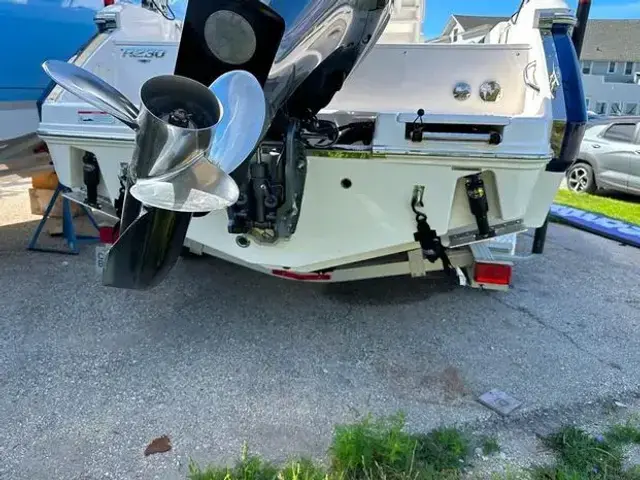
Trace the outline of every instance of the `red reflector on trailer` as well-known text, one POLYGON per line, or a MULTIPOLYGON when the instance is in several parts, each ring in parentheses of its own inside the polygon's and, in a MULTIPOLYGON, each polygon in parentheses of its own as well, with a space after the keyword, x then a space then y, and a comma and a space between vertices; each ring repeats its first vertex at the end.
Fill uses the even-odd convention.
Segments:
POLYGON ((326 281, 331 279, 331 273, 316 273, 312 272, 308 273, 301 273, 288 270, 272 270, 272 275, 280 277, 294 280, 307 281, 326 281))
POLYGON ((115 0, 104 0, 103 3, 104 7, 106 7, 114 4, 115 2, 115 0))
POLYGON ((117 228, 108 226, 104 226, 99 228, 99 237, 101 242, 107 244, 112 244, 116 242, 118 238, 119 233, 117 228))
POLYGON ((48 147, 46 143, 43 142, 38 145, 33 149, 33 153, 35 154, 42 153, 49 153, 48 147))
POLYGON ((475 263, 474 278, 477 283, 499 285, 509 285, 511 280, 512 270, 512 266, 507 264, 485 263, 475 263))

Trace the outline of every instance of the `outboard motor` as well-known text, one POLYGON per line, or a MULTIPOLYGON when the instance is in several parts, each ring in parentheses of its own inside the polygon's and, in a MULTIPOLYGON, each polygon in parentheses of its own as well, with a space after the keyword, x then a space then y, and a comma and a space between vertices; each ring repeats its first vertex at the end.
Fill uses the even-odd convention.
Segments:
POLYGON ((192 217, 227 208, 230 219, 229 232, 243 232, 254 227, 257 203, 270 201, 272 216, 259 224, 273 230, 274 238, 290 236, 295 231, 306 173, 306 161, 302 131, 311 136, 320 124, 314 116, 329 103, 351 71, 379 38, 390 17, 391 0, 272 0, 269 5, 259 0, 188 0, 174 74, 154 77, 144 83, 140 90, 141 106, 136 107, 118 91, 91 73, 70 63, 49 60, 43 64, 44 71, 63 88, 117 118, 136 132, 136 149, 128 170, 118 239, 108 252, 103 277, 103 284, 120 288, 147 289, 162 281, 178 259, 192 217), (265 139, 282 144, 276 162, 249 169, 249 160, 259 155, 255 148, 265 139), (273 185, 274 179, 281 182, 278 195, 259 198, 252 194, 254 180, 273 185), (243 211, 239 215, 234 206, 240 197, 243 211), (251 176, 257 170, 261 172, 258 179, 251 176))

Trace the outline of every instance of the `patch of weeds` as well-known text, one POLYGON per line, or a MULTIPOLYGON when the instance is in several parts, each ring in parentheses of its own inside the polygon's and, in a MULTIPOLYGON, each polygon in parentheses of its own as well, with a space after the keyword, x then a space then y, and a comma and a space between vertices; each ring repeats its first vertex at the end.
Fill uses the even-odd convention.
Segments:
POLYGON ((449 479, 458 478, 460 468, 468 452, 468 442, 456 429, 439 429, 425 435, 411 435, 403 431, 405 423, 403 414, 399 414, 391 417, 375 420, 369 417, 359 423, 337 427, 330 451, 332 458, 332 474, 339 474, 346 480, 379 478, 386 479, 396 479, 411 478, 416 480, 425 479, 449 479))
POLYGON ((189 480, 273 480, 278 476, 279 469, 270 463, 263 460, 257 456, 249 455, 247 446, 245 443, 240 460, 232 467, 226 467, 210 466, 202 470, 194 462, 190 462, 188 476, 189 480))
POLYGON ((623 425, 619 424, 612 426, 606 434, 606 437, 609 441, 620 444, 640 444, 640 427, 637 421, 629 420, 623 425))
POLYGON ((500 452, 500 447, 499 443, 495 437, 483 437, 481 445, 482 451, 484 455, 491 455, 500 452))
POLYGON ((357 423, 337 426, 329 451, 330 467, 326 469, 309 460, 292 461, 279 468, 254 456, 249 456, 245 447, 241 460, 232 468, 209 467, 203 470, 193 463, 189 466, 189 480, 460 480, 461 469, 469 452, 469 441, 457 430, 450 428, 435 430, 425 435, 412 435, 404 431, 405 421, 404 415, 398 414, 387 418, 374 419, 370 416, 357 423))
MULTIPOLYGON (((290 462, 281 470, 277 476, 278 480, 329 480, 329 476, 324 469, 317 465, 313 461, 306 459, 302 459, 294 462, 290 462)), ((340 480, 340 477, 334 477, 334 480, 340 480)))
POLYGON ((246 450, 244 450, 242 459, 230 468, 210 466, 203 470, 198 467, 194 462, 190 462, 188 480, 310 480, 329 480, 326 472, 312 461, 305 459, 288 462, 285 466, 278 467, 255 456, 248 456, 246 450))
POLYGON ((621 444, 610 440, 603 436, 595 437, 591 436, 581 429, 574 427, 565 427, 559 432, 548 437, 545 442, 548 447, 555 451, 558 457, 558 464, 553 467, 545 467, 533 469, 534 480, 630 480, 634 477, 628 477, 628 472, 623 472, 623 464, 624 456, 621 444))
POLYGON ((442 428, 425 435, 417 436, 418 444, 417 455, 420 460, 432 466, 439 471, 459 469, 469 455, 470 445, 468 438, 455 428, 442 428))
POLYGON ((537 467, 532 470, 532 478, 535 480, 584 480, 592 478, 571 470, 566 467, 554 466, 550 466, 546 467, 537 467))
POLYGON ((341 425, 336 427, 333 441, 330 450, 333 472, 343 472, 346 479, 363 478, 374 469, 389 472, 399 472, 411 469, 415 459, 416 441, 403 431, 404 425, 404 417, 401 413, 393 417, 378 419, 374 419, 370 416, 358 423, 350 425, 341 425))

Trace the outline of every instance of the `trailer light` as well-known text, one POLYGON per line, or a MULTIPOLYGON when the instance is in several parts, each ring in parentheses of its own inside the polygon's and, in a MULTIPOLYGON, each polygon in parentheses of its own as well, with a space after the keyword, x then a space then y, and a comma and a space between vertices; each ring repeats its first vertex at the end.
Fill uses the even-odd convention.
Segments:
POLYGON ((117 241, 119 233, 117 227, 107 226, 101 226, 99 229, 99 238, 101 243, 109 244, 113 244, 117 241))
POLYGON ((512 271, 512 267, 510 264, 488 263, 483 263, 479 262, 475 264, 474 275, 475 282, 481 284, 504 285, 509 285, 511 281, 512 271))
POLYGON ((272 275, 279 277, 293 280, 304 281, 327 281, 331 279, 331 273, 322 273, 310 272, 304 273, 287 270, 272 270, 272 275))

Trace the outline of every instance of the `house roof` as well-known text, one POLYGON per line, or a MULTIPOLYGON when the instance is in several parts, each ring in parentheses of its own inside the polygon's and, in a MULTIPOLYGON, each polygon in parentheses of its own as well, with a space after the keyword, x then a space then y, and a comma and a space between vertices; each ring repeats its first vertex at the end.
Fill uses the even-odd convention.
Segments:
MULTIPOLYGON (((586 60, 599 61, 627 61, 640 62, 640 20, 600 20, 592 19, 588 23, 581 57, 586 60)), ((467 35, 474 36, 484 28, 489 29, 503 21, 507 21, 510 17, 488 16, 452 15, 449 24, 441 38, 441 42, 445 41, 444 37, 450 28, 451 20, 455 19, 462 27, 467 35)))
POLYGON ((488 33, 496 24, 502 21, 508 20, 508 17, 482 16, 450 15, 449 19, 446 24, 442 33, 437 37, 427 42, 432 43, 449 43, 446 38, 457 24, 461 26, 463 30, 462 34, 463 38, 468 38, 488 33))
POLYGON ((479 16, 457 15, 452 15, 465 31, 476 28, 481 26, 488 25, 494 26, 500 22, 505 21, 509 19, 509 17, 487 16, 479 16))
POLYGON ((465 30, 461 35, 463 39, 467 39, 480 36, 486 36, 493 29, 495 25, 485 24, 474 28, 465 30))
POLYGON ((440 36, 426 39, 425 43, 451 43, 450 39, 448 36, 442 35, 440 36))
POLYGON ((640 20, 588 20, 581 58, 581 59, 596 61, 629 61, 640 62, 640 20))

